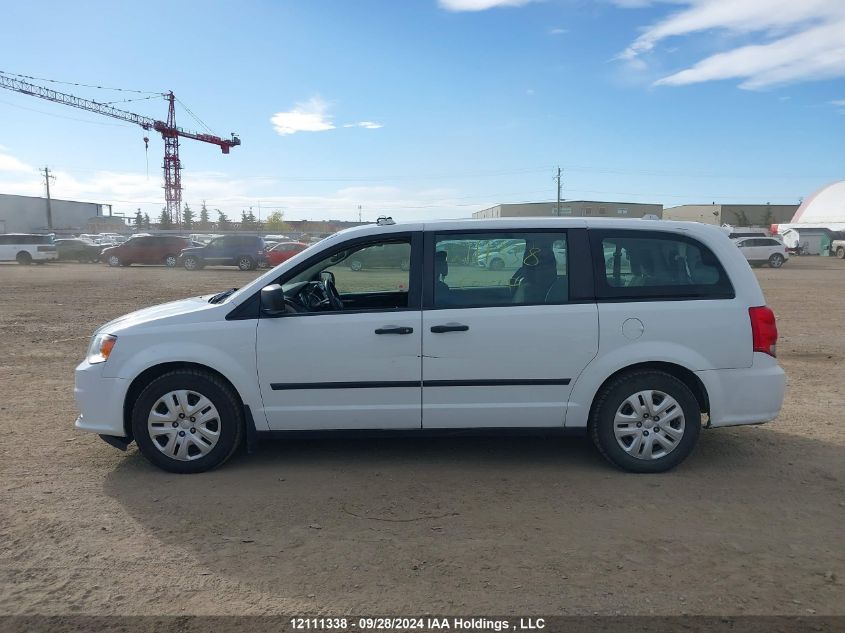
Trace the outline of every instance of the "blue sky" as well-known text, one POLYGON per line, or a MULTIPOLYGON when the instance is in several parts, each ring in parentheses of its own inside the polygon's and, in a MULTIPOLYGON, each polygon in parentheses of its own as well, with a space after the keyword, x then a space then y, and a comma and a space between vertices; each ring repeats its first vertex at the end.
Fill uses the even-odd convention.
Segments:
MULTIPOLYGON (((171 90, 217 134, 238 133, 244 144, 223 157, 215 146, 189 141, 182 142, 184 199, 196 208, 203 199, 235 217, 247 206, 284 209, 287 218, 356 218, 360 204, 366 220, 386 212, 400 219, 464 216, 495 203, 554 199, 556 165, 564 169, 564 198, 656 202, 666 205, 709 202, 792 203, 826 183, 845 177, 845 5, 839 0, 397 0, 321 0, 185 3, 147 2, 17 3, 4 7, 6 33, 0 41, 0 70, 43 78, 151 91, 171 90)), ((42 195, 38 168, 48 164, 56 174, 53 196, 112 203, 116 211, 131 214, 137 207, 156 215, 162 206, 161 139, 150 133, 148 175, 141 128, 0 89, 0 192, 42 195)), ((102 101, 143 96, 50 83, 54 88, 102 101)), ((155 118, 165 118, 167 105, 156 98, 118 105, 155 118)), ((177 122, 188 129, 202 129, 183 108, 177 122)))

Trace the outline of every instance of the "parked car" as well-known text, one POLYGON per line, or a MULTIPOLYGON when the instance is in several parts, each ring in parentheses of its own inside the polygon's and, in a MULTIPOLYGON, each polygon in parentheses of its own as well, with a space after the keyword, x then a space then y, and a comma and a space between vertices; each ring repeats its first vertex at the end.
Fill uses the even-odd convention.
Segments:
POLYGON ((481 251, 478 257, 478 266, 491 270, 518 269, 522 264, 525 247, 524 243, 512 243, 491 251, 481 251))
POLYGON ((214 239, 205 246, 188 248, 184 249, 178 257, 186 270, 198 270, 207 265, 226 265, 235 266, 244 271, 253 270, 266 262, 265 244, 262 237, 250 235, 226 235, 214 239))
POLYGON ((251 452, 260 438, 296 431, 392 431, 411 436, 498 429, 587 434, 611 463, 633 472, 660 472, 676 466, 691 453, 703 428, 762 423, 776 418, 782 406, 786 378, 776 359, 777 327, 753 272, 721 229, 696 223, 570 218, 526 218, 360 226, 327 238, 306 257, 293 258, 237 289, 139 310, 99 327, 75 376, 75 397, 81 413, 75 425, 122 449, 134 440, 147 460, 170 472, 200 472, 224 463, 244 441, 251 452), (488 242, 491 232, 502 232, 522 243, 527 254, 516 284, 502 286, 464 266, 452 277, 446 251, 438 248, 440 241, 488 242), (396 259, 367 280, 347 273, 348 262, 388 248, 403 249, 410 259, 396 259), (607 265, 606 252, 622 253, 631 266, 607 265))
POLYGON ((356 272, 364 269, 381 268, 392 268, 397 267, 401 270, 406 271, 410 269, 410 254, 403 244, 384 243, 369 249, 360 250, 349 257, 347 263, 349 269, 356 272))
POLYGON ((307 248, 309 245, 299 242, 289 242, 280 242, 267 250, 267 262, 269 266, 276 266, 297 254, 307 248))
POLYGON ((161 264, 171 268, 177 266, 179 253, 189 245, 189 240, 183 237, 167 235, 143 235, 134 236, 122 244, 104 248, 99 257, 111 267, 126 266, 134 264, 161 264))
POLYGON ((789 256, 787 249, 783 242, 770 237, 747 237, 733 240, 740 251, 751 265, 760 265, 767 264, 773 268, 780 268, 788 260, 789 256))
POLYGON ((65 238, 55 240, 55 244, 57 251, 59 260, 67 260, 78 261, 82 263, 91 263, 99 261, 100 255, 102 248, 98 245, 88 240, 77 238, 65 238))
POLYGON ((845 239, 836 239, 831 242, 831 253, 837 257, 841 259, 845 259, 845 239))
POLYGON ((20 264, 25 265, 44 262, 57 259, 58 255, 54 243, 54 235, 34 234, 13 234, 0 234, 0 261, 16 261, 20 264))

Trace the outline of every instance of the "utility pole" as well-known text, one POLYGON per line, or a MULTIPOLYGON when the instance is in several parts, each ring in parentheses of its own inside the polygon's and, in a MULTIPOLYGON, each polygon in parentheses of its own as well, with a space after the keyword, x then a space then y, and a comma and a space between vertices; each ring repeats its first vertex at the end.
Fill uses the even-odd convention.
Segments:
POLYGON ((53 229, 50 185, 50 181, 51 179, 55 180, 55 176, 51 175, 50 172, 49 167, 45 166, 43 169, 39 170, 44 176, 46 185, 46 204, 47 222, 47 226, 49 229, 53 229))
POLYGON ((358 220, 359 224, 362 223, 362 206, 360 205, 358 205, 358 220))
POLYGON ((561 191, 562 185, 562 169, 558 166, 557 170, 557 174, 555 178, 554 178, 557 182, 557 197, 555 213, 556 216, 560 216, 561 191))

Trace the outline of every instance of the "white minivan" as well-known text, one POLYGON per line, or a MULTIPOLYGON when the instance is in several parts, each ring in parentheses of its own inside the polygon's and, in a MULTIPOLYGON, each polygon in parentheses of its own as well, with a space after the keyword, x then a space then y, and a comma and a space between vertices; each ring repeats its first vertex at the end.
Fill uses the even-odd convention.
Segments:
POLYGON ((776 325, 755 277, 740 252, 719 228, 685 222, 568 218, 531 218, 394 224, 391 219, 337 233, 300 253, 241 288, 143 309, 107 323, 95 333, 86 358, 76 369, 75 396, 81 413, 75 425, 124 450, 133 439, 146 459, 168 471, 193 474, 220 465, 244 443, 251 452, 260 438, 304 431, 422 434, 510 431, 552 433, 588 433, 603 455, 619 467, 640 473, 671 469, 691 453, 702 428, 761 423, 775 419, 782 405, 786 377, 775 359, 776 325), (523 244, 521 265, 517 269, 480 267, 477 257, 505 239, 523 244), (389 244, 408 253, 391 264, 353 272, 350 257, 389 244))

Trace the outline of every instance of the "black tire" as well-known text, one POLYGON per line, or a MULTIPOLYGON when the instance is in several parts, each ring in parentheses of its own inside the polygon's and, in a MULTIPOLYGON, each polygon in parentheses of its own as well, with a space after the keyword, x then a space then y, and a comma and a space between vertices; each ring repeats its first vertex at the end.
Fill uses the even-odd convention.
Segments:
POLYGON ((784 260, 784 256, 778 253, 774 253, 768 258, 768 263, 771 268, 779 268, 783 266, 784 260))
POLYGON ((32 259, 31 254, 25 251, 20 251, 16 256, 16 260, 18 264, 23 265, 31 265, 33 260, 32 259))
POLYGON ((221 465, 230 458, 242 442, 244 422, 241 405, 235 393, 219 377, 205 371, 185 369, 169 372, 153 380, 141 393, 133 405, 131 421, 133 436, 141 452, 147 460, 162 469, 174 473, 187 474, 203 472, 221 465), (169 392, 183 389, 195 391, 207 397, 217 409, 219 416, 219 438, 216 445, 206 455, 187 461, 183 461, 169 456, 160 450, 148 432, 147 420, 152 408, 160 398, 169 392))
POLYGON ((118 255, 108 255, 107 262, 110 267, 118 267, 123 265, 118 255))
MULTIPOLYGON (((643 369, 623 374, 608 382, 596 396, 589 423, 590 436, 601 454, 613 464, 621 469, 637 473, 655 473, 670 470, 683 461, 692 451, 698 439, 701 428, 701 415, 697 400, 687 385, 672 375, 661 371, 643 369), (684 421, 683 434, 672 449, 662 456, 650 459, 636 457, 628 453, 615 438, 614 421, 617 412, 629 397, 644 390, 656 390, 674 398, 682 410, 684 421)), ((660 426, 652 421, 652 432, 660 426)), ((663 438, 667 438, 666 432, 661 430, 663 438)), ((643 435, 647 435, 650 431, 643 429, 643 435)))
POLYGON ((197 257, 192 255, 184 256, 183 262, 183 266, 186 270, 193 271, 198 270, 202 268, 202 263, 197 257))
POLYGON ((163 260, 164 265, 169 268, 175 268, 178 264, 178 256, 173 254, 168 254, 170 255, 165 256, 163 260))
POLYGON ((248 256, 240 256, 237 260, 237 267, 242 271, 247 271, 254 270, 257 266, 256 261, 252 257, 248 256))
POLYGON ((353 259, 353 260, 349 262, 349 266, 350 270, 355 271, 361 271, 363 268, 363 263, 362 261, 357 259, 353 259))
POLYGON ((500 271, 504 269, 504 261, 499 258, 495 258, 490 261, 488 268, 493 271, 500 271))
POLYGON ((836 253, 837 257, 841 259, 845 259, 845 247, 840 246, 836 248, 836 253))

